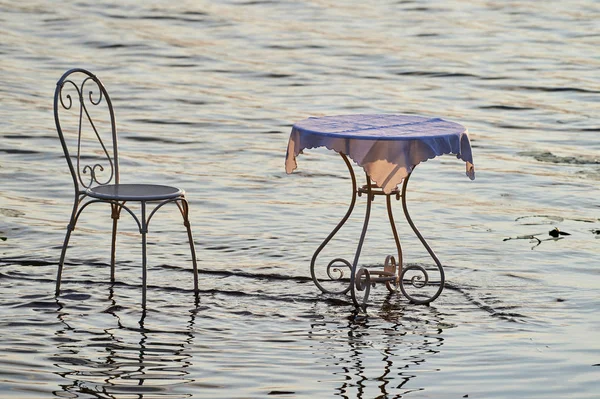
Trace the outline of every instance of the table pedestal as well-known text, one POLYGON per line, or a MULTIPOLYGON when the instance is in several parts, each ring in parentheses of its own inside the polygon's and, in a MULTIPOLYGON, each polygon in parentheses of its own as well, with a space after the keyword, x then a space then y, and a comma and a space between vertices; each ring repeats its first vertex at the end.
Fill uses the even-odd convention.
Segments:
POLYGON ((322 292, 332 294, 345 294, 350 291, 353 302, 357 307, 365 309, 371 287, 379 283, 384 283, 390 292, 395 292, 399 288, 405 297, 413 303, 422 304, 427 304, 435 300, 441 293, 444 287, 445 277, 442 264, 414 224, 409 214, 406 202, 406 191, 410 173, 403 181, 401 190, 397 189, 388 194, 371 182, 370 176, 366 175, 366 184, 361 187, 357 187, 356 177, 350 162, 345 154, 340 153, 349 171, 352 181, 352 200, 344 217, 316 250, 311 260, 311 275, 315 284, 322 292), (375 269, 359 268, 358 263, 369 223, 372 202, 376 196, 385 196, 388 217, 395 242, 397 251, 397 258, 389 254, 385 259, 383 269, 375 269), (320 253, 346 222, 354 210, 357 196, 366 196, 366 211, 361 236, 352 263, 343 258, 336 258, 330 261, 326 268, 326 278, 318 278, 315 267, 316 261, 320 253), (392 196, 401 201, 405 218, 435 263, 435 267, 441 278, 437 281, 430 281, 429 274, 430 269, 417 265, 403 266, 403 256, 399 237, 396 229, 391 206, 392 196), (336 290, 330 289, 324 285, 336 282, 344 288, 336 290), (344 269, 350 269, 350 278, 344 278, 344 269), (416 289, 416 294, 409 292, 416 289))

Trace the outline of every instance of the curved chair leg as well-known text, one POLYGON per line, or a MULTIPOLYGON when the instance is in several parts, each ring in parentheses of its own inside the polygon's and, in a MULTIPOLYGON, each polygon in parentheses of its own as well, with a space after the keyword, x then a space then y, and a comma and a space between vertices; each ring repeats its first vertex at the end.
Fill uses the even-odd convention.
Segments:
POLYGON ((67 249, 70 238, 71 233, 73 229, 70 224, 67 228, 67 230, 63 245, 59 262, 57 275, 56 284, 55 296, 58 296, 60 293, 60 289, 62 274, 63 267, 67 249))
POLYGON ((184 199, 181 200, 182 205, 180 208, 184 221, 184 225, 187 231, 189 244, 192 257, 193 266, 194 288, 194 292, 196 295, 199 293, 198 280, 198 275, 196 254, 195 247, 192 234, 191 225, 189 221, 189 203, 184 199))
POLYGON ((55 296, 58 296, 60 293, 60 289, 62 274, 63 267, 67 249, 71 234, 74 229, 77 220, 76 216, 77 214, 78 204, 79 202, 77 197, 75 201, 70 219, 69 225, 67 227, 67 231, 64 240, 58 267, 56 282, 55 296))

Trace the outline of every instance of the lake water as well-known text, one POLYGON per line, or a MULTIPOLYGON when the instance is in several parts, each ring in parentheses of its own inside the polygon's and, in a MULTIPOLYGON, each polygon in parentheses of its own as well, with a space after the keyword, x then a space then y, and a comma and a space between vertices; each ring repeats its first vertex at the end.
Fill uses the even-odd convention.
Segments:
MULTIPOLYGON (((598 398, 600 394, 600 121, 600 3, 594 0, 552 1, 390 1, 368 2, 320 0, 245 1, 0 1, 0 237, 0 339, 0 398, 316 398, 598 398), (431 306, 416 306, 378 286, 372 292, 367 313, 355 312, 349 297, 322 296, 308 277, 311 254, 344 214, 350 198, 350 183, 342 160, 328 150, 309 150, 299 157, 297 173, 285 175, 284 158, 292 123, 311 116, 355 113, 409 113, 438 116, 462 123, 469 129, 477 174, 474 182, 464 176, 464 163, 449 155, 421 164, 412 176, 408 201, 413 218, 445 266, 448 287, 431 306), (199 262, 201 293, 194 302, 189 249, 177 209, 158 213, 150 229, 148 309, 141 313, 140 238, 132 219, 123 216, 117 245, 117 284, 109 284, 111 218, 107 207, 89 207, 71 238, 60 298, 53 295, 56 268, 72 203, 72 184, 54 127, 52 100, 57 79, 71 67, 85 67, 98 74, 113 97, 120 137, 122 182, 170 182, 187 190, 199 262), (554 227, 571 234, 559 240, 546 240, 554 227), (542 241, 504 239, 537 234, 542 241)), ((360 264, 377 265, 394 249, 382 201, 377 201, 360 264)), ((326 256, 352 258, 362 221, 362 209, 352 217, 326 256)), ((407 264, 427 264, 427 255, 401 219, 398 202, 396 211, 407 264)))

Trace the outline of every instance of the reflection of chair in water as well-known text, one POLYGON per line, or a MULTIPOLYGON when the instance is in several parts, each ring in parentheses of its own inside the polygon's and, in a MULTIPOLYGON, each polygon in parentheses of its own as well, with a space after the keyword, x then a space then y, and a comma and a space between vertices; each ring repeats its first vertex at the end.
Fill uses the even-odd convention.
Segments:
MULTIPOLYGON (((171 312, 161 320, 148 317, 146 311, 142 311, 140 320, 136 322, 130 309, 122 309, 112 297, 112 286, 109 299, 113 303, 105 312, 96 313, 72 314, 67 305, 57 299, 57 315, 62 327, 56 331, 57 352, 50 360, 62 370, 56 373, 65 379, 65 383, 60 385, 60 389, 53 394, 58 397, 79 397, 90 393, 94 397, 111 398, 134 397, 187 397, 192 395, 186 391, 185 385, 193 381, 189 371, 192 366, 192 350, 195 333, 195 320, 199 303, 197 299, 193 308, 181 309, 175 319, 182 321, 177 326, 172 323, 173 313, 179 310, 171 308, 171 312), (94 321, 109 315, 115 318, 116 325, 94 328, 94 321), (189 313, 187 322, 183 319, 184 313, 189 313)), ((159 317, 164 313, 150 314, 159 317)))
POLYGON ((56 126, 75 187, 75 199, 59 263, 55 293, 59 296, 62 271, 70 236, 82 211, 92 203, 101 202, 111 204, 113 224, 112 235, 111 270, 111 283, 115 278, 115 252, 117 225, 120 214, 123 209, 131 215, 137 224, 142 237, 142 307, 146 305, 146 237, 150 220, 158 209, 169 203, 175 203, 181 212, 188 236, 192 256, 194 279, 194 292, 198 293, 197 265, 195 251, 189 219, 189 206, 183 190, 175 187, 150 184, 120 184, 116 123, 111 101, 106 89, 96 76, 84 69, 73 69, 66 72, 57 83, 54 101, 54 111, 56 126), (140 218, 125 204, 129 202, 139 203, 141 208, 140 218), (69 133, 73 135, 73 147, 69 147, 68 137, 64 137, 69 133), (146 205, 153 204, 153 209, 147 214, 146 205))

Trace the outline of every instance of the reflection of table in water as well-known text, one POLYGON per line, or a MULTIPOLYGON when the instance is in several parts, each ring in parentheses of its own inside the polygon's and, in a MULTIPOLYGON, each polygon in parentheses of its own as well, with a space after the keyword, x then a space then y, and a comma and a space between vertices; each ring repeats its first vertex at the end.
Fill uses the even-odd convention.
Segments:
POLYGON ((347 115, 306 119, 294 124, 289 140, 286 158, 286 172, 291 173, 296 167, 296 158, 304 149, 325 147, 339 153, 347 166, 352 182, 352 199, 346 215, 317 249, 311 260, 311 274, 314 282, 322 292, 345 294, 349 291, 356 307, 366 305, 371 285, 384 282, 390 291, 400 290, 412 302, 425 304, 435 300, 443 290, 445 278, 443 267, 435 254, 414 224, 408 212, 406 201, 407 184, 415 166, 422 162, 440 155, 452 153, 466 162, 467 176, 474 179, 474 169, 471 148, 466 129, 462 125, 442 119, 410 115, 347 115), (357 268, 370 217, 371 203, 376 196, 385 196, 389 220, 397 249, 397 259, 391 255, 386 257, 383 269, 357 268), (343 258, 335 258, 325 267, 326 276, 320 278, 314 264, 319 254, 345 223, 352 213, 357 197, 365 194, 367 200, 366 211, 362 232, 352 263, 343 258), (401 200, 405 218, 435 263, 440 277, 439 281, 431 281, 426 267, 414 265, 403 267, 402 251, 392 212, 391 196, 401 200), (353 169, 348 157, 365 170, 366 184, 358 187, 353 169), (350 272, 350 278, 345 280, 343 271, 346 267, 350 272), (417 294, 408 293, 409 286, 417 290, 417 294), (427 293, 425 287, 433 287, 433 294, 427 293), (363 292, 363 297, 360 301, 356 292, 363 292), (336 282, 337 287, 331 289, 331 282, 336 282))
POLYGON ((311 328, 308 334, 316 366, 328 370, 329 378, 324 378, 322 385, 329 383, 334 390, 336 397, 361 399, 372 398, 399 398, 415 391, 426 391, 430 388, 422 384, 420 376, 430 375, 425 380, 432 380, 431 373, 438 372, 430 363, 438 353, 443 352, 445 329, 453 326, 444 321, 445 317, 436 307, 410 306, 392 298, 383 302, 382 306, 378 308, 376 317, 360 317, 358 309, 352 317, 341 318, 331 314, 331 306, 321 307, 318 302, 312 310, 311 328))

